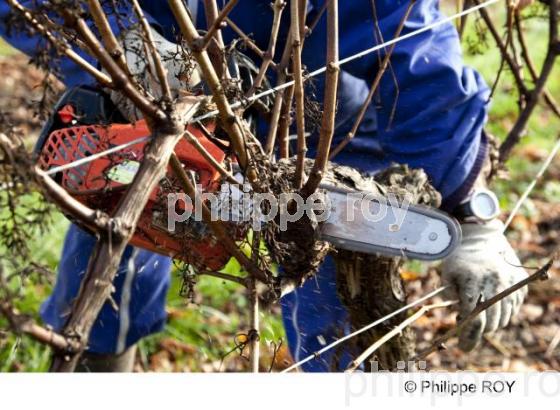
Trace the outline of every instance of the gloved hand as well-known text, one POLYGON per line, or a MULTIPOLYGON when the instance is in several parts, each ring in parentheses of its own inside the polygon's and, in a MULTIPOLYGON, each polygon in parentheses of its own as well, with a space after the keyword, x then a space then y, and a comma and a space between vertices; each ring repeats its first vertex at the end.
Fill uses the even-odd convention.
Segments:
MULTIPOLYGON (((449 285, 454 295, 459 301, 459 317, 466 317, 475 307, 480 295, 486 300, 523 279, 528 277, 513 249, 503 234, 504 224, 497 219, 483 224, 472 224, 468 223, 462 225, 463 237, 461 244, 458 249, 444 260, 442 268, 442 280, 444 284, 449 285)), ((463 328, 459 337, 459 347, 465 351, 470 351, 477 345, 483 334, 493 332, 499 327, 505 327, 509 322, 511 317, 516 314, 519 310, 527 291, 526 287, 510 295, 480 314, 463 328)))
MULTIPOLYGON (((158 33, 155 29, 151 28, 151 34, 167 74, 167 78, 173 97, 177 97, 179 90, 188 91, 200 84, 202 78, 197 68, 183 50, 177 44, 170 42, 158 33)), ((131 74, 136 77, 138 82, 156 99, 161 97, 161 91, 151 57, 146 55, 146 51, 143 41, 143 34, 139 31, 132 30, 127 32, 122 43, 124 49, 126 61, 131 74)), ((123 94, 117 91, 110 91, 111 98, 126 118, 132 122, 141 118, 141 114, 123 94)))

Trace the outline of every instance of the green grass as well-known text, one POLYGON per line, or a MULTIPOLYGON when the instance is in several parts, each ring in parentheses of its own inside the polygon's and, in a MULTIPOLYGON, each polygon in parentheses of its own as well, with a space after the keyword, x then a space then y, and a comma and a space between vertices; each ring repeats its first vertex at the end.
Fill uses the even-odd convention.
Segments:
MULTIPOLYGON (((47 371, 49 362, 49 350, 26 337, 20 338, 10 335, 4 338, 0 337, 0 371, 47 371)), ((30 254, 35 262, 49 267, 54 270, 57 266, 64 236, 63 235, 69 224, 65 217, 56 212, 53 219, 50 232, 37 236, 35 241, 30 244, 30 254)), ((15 300, 15 305, 19 311, 30 315, 40 321, 38 314, 40 304, 50 294, 52 287, 50 283, 40 283, 28 281, 22 281, 18 278, 14 278, 10 284, 12 290, 18 292, 18 296, 15 300)), ((4 318, 0 316, 0 329, 6 329, 6 323, 4 318)), ((5 275, 10 273, 10 266, 3 263, 5 275)), ((0 255, 6 254, 6 249, 0 247, 0 255)))
MULTIPOLYGON (((174 362, 176 369, 201 370, 201 363, 215 363, 228 351, 234 347, 234 336, 239 333, 247 333, 248 327, 247 319, 238 313, 248 311, 243 287, 234 283, 206 276, 199 277, 195 286, 196 303, 192 303, 180 294, 183 279, 175 268, 171 274, 172 279, 167 301, 168 310, 172 313, 164 331, 147 338, 140 343, 140 355, 148 368, 148 357, 159 350, 161 343, 170 338, 193 348, 192 354, 176 356, 174 362)), ((48 369, 49 361, 49 350, 26 337, 20 338, 10 335, 4 338, 0 337, 0 371, 44 371, 48 369)), ((37 236, 35 241, 31 246, 31 254, 34 260, 55 270, 62 247, 64 235, 69 223, 62 214, 55 213, 51 231, 42 236, 37 236)), ((20 311, 31 314, 35 319, 40 320, 37 313, 41 302, 48 296, 53 284, 21 283, 18 279, 11 282, 12 289, 20 291, 15 305, 20 311)), ((261 313, 262 326, 261 339, 262 349, 266 351, 270 343, 284 338, 284 332, 279 314, 261 313)), ((226 268, 227 273, 239 274, 239 265, 233 260, 226 268)), ((6 328, 4 319, 0 316, 0 329, 6 328)), ((0 255, 6 250, 0 247, 0 255)))
POLYGON ((0 38, 0 56, 8 56, 13 54, 17 52, 17 50, 16 50, 0 38))
MULTIPOLYGON (((238 284, 207 276, 198 277, 195 287, 196 303, 191 302, 181 295, 182 277, 175 267, 171 274, 171 286, 168 294, 167 305, 171 314, 164 331, 143 340, 140 344, 140 356, 146 368, 150 368, 148 358, 154 353, 160 350, 162 343, 171 338, 187 346, 193 347, 191 353, 174 356, 174 369, 197 371, 202 370, 201 364, 218 362, 225 353, 234 347, 234 336, 239 333, 247 333, 249 328, 247 320, 240 312, 248 312, 244 289, 238 284)), ((26 337, 20 338, 7 334, 4 338, 0 336, 0 371, 47 371, 49 363, 49 349, 26 337)), ((34 242, 30 244, 30 253, 34 261, 56 270, 63 243, 64 234, 70 224, 63 215, 55 212, 50 230, 42 235, 37 235, 34 242)), ((19 292, 15 304, 18 310, 32 315, 35 319, 40 321, 38 314, 40 304, 51 293, 53 283, 35 283, 31 281, 21 282, 17 276, 10 283, 12 290, 19 292)), ((280 315, 263 312, 261 316, 262 323, 261 342, 263 351, 267 351, 270 343, 285 338, 280 315)), ((239 264, 233 260, 224 268, 224 272, 234 275, 241 275, 239 264)), ((232 365, 236 369, 244 366, 246 362, 234 360, 232 365)), ((0 329, 6 329, 5 319, 0 316, 0 329)), ((10 266, 5 264, 5 275, 11 274, 10 266)), ((7 249, 0 246, 0 255, 7 253, 7 249)), ((227 360, 222 368, 229 369, 227 360)), ((6 209, 0 212, 0 218, 4 216, 6 209)))
MULTIPOLYGON (((195 289, 198 303, 189 303, 180 293, 182 279, 175 269, 172 273, 172 283, 168 295, 167 304, 172 313, 169 322, 163 332, 147 338, 140 343, 140 355, 147 368, 149 356, 160 349, 162 341, 171 338, 194 348, 196 353, 189 355, 178 355, 176 366, 194 371, 201 370, 201 363, 219 361, 222 356, 233 347, 235 334, 248 331, 247 318, 240 316, 239 311, 246 311, 247 302, 242 288, 236 284, 205 276, 198 279, 195 289)), ((21 338, 0 333, 0 371, 47 371, 49 364, 49 350, 41 345, 26 337, 21 338)), ((31 253, 35 262, 49 266, 52 270, 56 270, 66 229, 70 224, 62 214, 56 212, 51 230, 43 235, 35 237, 35 242, 31 246, 31 253)), ((38 313, 40 304, 49 294, 52 288, 51 284, 19 283, 12 283, 14 289, 19 289, 20 295, 16 302, 17 308, 39 320, 38 313)), ((268 349, 269 342, 275 342, 285 337, 279 314, 262 313, 262 326, 261 343, 263 349, 268 349)), ((0 58, 12 55, 17 51, 0 39, 0 58)), ((0 317, 0 329, 6 328, 4 319, 0 317)), ((236 265, 232 263, 229 270, 236 270, 236 265)), ((0 256, 6 250, 0 247, 0 256)))
MULTIPOLYGON (((512 209, 518 199, 540 168, 541 163, 529 161, 518 153, 525 148, 533 148, 549 152, 560 135, 560 120, 540 103, 529 122, 527 132, 507 163, 510 180, 495 182, 493 188, 499 196, 502 208, 506 210, 512 209)), ((487 130, 503 141, 514 123, 519 111, 515 84, 513 76, 506 66, 502 73, 500 81, 491 101, 487 130)), ((473 55, 465 52, 465 61, 480 72, 490 86, 494 83, 500 62, 500 55, 489 32, 487 38, 487 46, 482 48, 482 53, 473 55)), ((533 18, 523 23, 526 30, 528 47, 536 66, 540 70, 546 51, 548 35, 548 23, 542 19, 533 18)), ((556 99, 560 99, 560 61, 557 61, 546 87, 556 99)), ((547 183, 537 187, 532 197, 545 197, 552 201, 558 198, 557 184, 547 183)), ((491 11, 497 27, 501 29, 505 24, 505 14, 495 7, 491 11)), ((476 38, 474 27, 474 20, 471 16, 463 41, 476 38)), ((531 217, 534 207, 530 198, 521 209, 521 214, 531 217)), ((524 16, 534 12, 535 6, 524 11, 524 16)), ((524 78, 530 78, 529 71, 525 69, 524 78)))
MULTIPOLYGON (((174 354, 175 369, 206 370, 205 364, 218 362, 223 354, 234 346, 234 335, 248 330, 247 318, 238 312, 246 311, 247 303, 242 290, 238 285, 207 277, 201 277, 196 284, 196 303, 190 303, 180 295, 181 280, 177 271, 172 276, 172 283, 167 302, 172 314, 164 332, 147 338, 140 343, 140 356, 145 367, 149 367, 149 359, 170 338, 192 348, 188 353, 175 349, 174 354)), ((25 337, 20 340, 12 336, 0 337, 0 371, 24 370, 29 371, 44 371, 48 368, 49 354, 47 349, 25 337)), ((488 129, 502 140, 518 113, 511 75, 505 70, 491 107, 488 129)), ((505 210, 511 208, 540 165, 514 154, 508 165, 511 175, 511 181, 500 181, 495 187, 505 210)), ((552 116, 544 108, 539 108, 531 120, 527 135, 522 142, 521 147, 533 146, 545 150, 550 149, 560 132, 560 121, 552 116)), ((56 267, 67 222, 59 213, 55 218, 52 230, 39 238, 32 245, 34 258, 37 262, 48 264, 52 269, 56 267)), ((499 56, 490 38, 489 45, 481 55, 465 55, 466 62, 480 72, 489 84, 493 83, 499 62, 499 56)), ((18 308, 27 313, 37 313, 40 303, 50 291, 50 285, 29 284, 21 288, 21 296, 18 300, 18 308)), ((540 65, 543 58, 546 34, 546 23, 542 21, 532 21, 527 25, 528 40, 536 62, 540 65)), ((262 347, 268 350, 268 343, 285 337, 277 307, 273 313, 263 313, 262 347)), ((537 189, 536 195, 560 201, 560 182, 550 181, 537 189)), ((560 63, 558 63, 548 85, 552 94, 560 98, 560 63)), ((0 42, 0 55, 13 53, 12 49, 0 42)), ((529 200, 521 212, 530 216, 532 205, 529 200)), ((466 38, 473 36, 473 19, 470 20, 466 38)), ((421 264, 416 262, 410 266, 416 271, 423 269, 421 264)))

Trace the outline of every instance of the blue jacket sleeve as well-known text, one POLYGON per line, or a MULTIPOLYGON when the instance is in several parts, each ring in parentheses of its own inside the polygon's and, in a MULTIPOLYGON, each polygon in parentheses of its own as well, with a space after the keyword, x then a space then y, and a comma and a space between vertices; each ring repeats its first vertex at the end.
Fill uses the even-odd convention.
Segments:
MULTIPOLYGON (((384 75, 375 100, 373 104, 377 115, 377 130, 375 138, 379 144, 387 160, 424 168, 434 184, 442 194, 449 207, 466 195, 480 169, 486 150, 486 145, 482 130, 486 119, 489 89, 479 74, 464 64, 458 35, 452 24, 448 23, 398 43, 395 48, 391 61, 395 79, 389 72, 384 75)), ((368 0, 339 1, 340 27, 340 56, 344 58, 378 44, 375 40, 372 3, 368 0)), ((385 41, 392 39, 409 4, 409 0, 376 0, 375 4, 380 28, 385 41)), ((407 22, 401 35, 416 30, 443 18, 436 0, 418 0, 407 22)), ((376 52, 342 66, 343 70, 355 77, 371 83, 378 69, 379 56, 376 52)), ((324 65, 324 61, 317 52, 305 55, 312 69, 324 65)), ((325 24, 321 24, 311 38, 311 42, 325 42, 325 24)), ((323 0, 316 0, 314 5, 319 8, 323 0)), ((316 43, 311 49, 322 46, 316 43)))
MULTIPOLYGON (((467 194, 481 166, 485 155, 486 145, 482 129, 486 120, 488 88, 478 73, 465 65, 462 59, 460 44, 455 28, 449 23, 427 31, 397 44, 391 60, 394 76, 387 72, 383 77, 377 95, 368 113, 367 122, 361 129, 362 135, 356 138, 341 154, 348 157, 348 164, 368 170, 380 165, 372 153, 382 153, 384 163, 397 162, 425 169, 434 184, 443 195, 448 209, 467 194)), ((340 55, 344 58, 378 44, 374 35, 375 27, 371 0, 339 1, 340 55)), ((344 65, 340 85, 339 117, 350 123, 378 69, 378 53, 374 53, 344 65)), ((268 1, 247 0, 233 9, 232 17, 245 31, 252 34, 259 45, 265 48, 268 41, 270 22, 272 18, 268 1)), ((410 0, 375 0, 379 27, 385 40, 392 39, 410 0)), ((326 21, 324 17, 306 42, 303 59, 310 71, 325 65, 326 21)), ((401 34, 419 29, 442 18, 437 0, 418 0, 401 34)), ((142 1, 145 10, 158 18, 166 35, 170 35, 175 25, 170 11, 164 2, 142 1)), ((64 61, 62 70, 67 84, 82 82, 88 78, 70 62, 64 61)), ((14 36, 7 39, 24 52, 32 54, 39 44, 38 39, 14 36)), ((319 10, 325 0, 309 0, 315 10, 319 10)), ((1 2, 0 15, 4 17, 9 6, 1 2)), ((319 79, 317 98, 321 99, 322 86, 319 79)), ((345 136, 341 127, 336 136, 339 140, 345 136)), ((0 24, 0 33, 5 36, 5 28, 0 24)), ((280 40, 286 37, 285 29, 280 36, 280 40)), ((199 25, 203 19, 199 12, 199 25)))

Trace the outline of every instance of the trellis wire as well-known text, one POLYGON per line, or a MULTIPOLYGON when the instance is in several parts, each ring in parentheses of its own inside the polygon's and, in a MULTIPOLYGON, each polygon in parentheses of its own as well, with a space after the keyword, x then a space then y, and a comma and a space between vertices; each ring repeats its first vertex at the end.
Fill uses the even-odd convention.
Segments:
POLYGON ((447 289, 447 286, 442 286, 427 294, 417 300, 410 303, 363 327, 358 330, 347 335, 335 341, 310 355, 298 362, 281 371, 281 373, 285 373, 295 369, 342 343, 374 327, 407 310, 437 295, 447 289))
MULTIPOLYGON (((500 0, 488 0, 485 2, 442 19, 406 34, 367 49, 353 55, 340 60, 338 64, 340 66, 363 57, 391 45, 408 39, 461 17, 498 2, 500 0)), ((49 170, 46 174, 51 175, 62 170, 70 169, 95 160, 106 155, 113 153, 144 141, 150 137, 143 137, 121 145, 115 146, 109 150, 103 151, 82 159, 49 170)), ((291 80, 276 87, 262 92, 242 101, 235 102, 231 106, 232 109, 238 108, 242 106, 287 88, 293 85, 295 81, 291 80)), ((214 110, 193 119, 192 122, 196 122, 215 117, 219 114, 219 110, 214 110)), ((309 73, 304 79, 304 81, 317 76, 326 72, 327 68, 326 66, 309 73)))
POLYGON ((507 229, 519 211, 524 202, 526 201, 536 185, 539 180, 544 174, 550 165, 560 149, 560 137, 556 143, 552 150, 546 159, 536 175, 517 202, 514 207, 505 223, 504 231, 507 229))

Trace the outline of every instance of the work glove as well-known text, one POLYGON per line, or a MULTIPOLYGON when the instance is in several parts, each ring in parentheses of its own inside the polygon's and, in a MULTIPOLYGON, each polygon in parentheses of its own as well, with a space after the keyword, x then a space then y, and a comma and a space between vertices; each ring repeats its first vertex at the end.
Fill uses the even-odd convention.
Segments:
MULTIPOLYGON (((167 79, 174 98, 178 96, 180 90, 190 92, 201 84, 200 72, 187 52, 178 45, 169 41, 158 33, 155 29, 150 28, 155 47, 158 51, 167 74, 167 79)), ((146 51, 143 41, 143 32, 136 30, 127 32, 122 42, 127 64, 131 73, 142 87, 157 99, 161 98, 161 90, 151 56, 146 51)), ((141 114, 128 99, 121 93, 117 91, 110 91, 111 99, 129 121, 133 122, 141 118, 141 114)))
MULTIPOLYGON (((452 297, 459 300, 459 318, 464 318, 474 309, 480 296, 485 301, 528 276, 526 272, 522 267, 519 260, 504 234, 504 224, 496 219, 489 222, 479 224, 475 223, 466 223, 462 225, 463 238, 459 247, 449 256, 444 260, 442 268, 442 282, 450 287, 452 297)), ((508 296, 481 313, 463 328, 459 336, 459 347, 465 351, 470 351, 477 345, 484 333, 490 333, 507 325, 513 315, 518 313, 528 289, 524 287, 508 296)))

